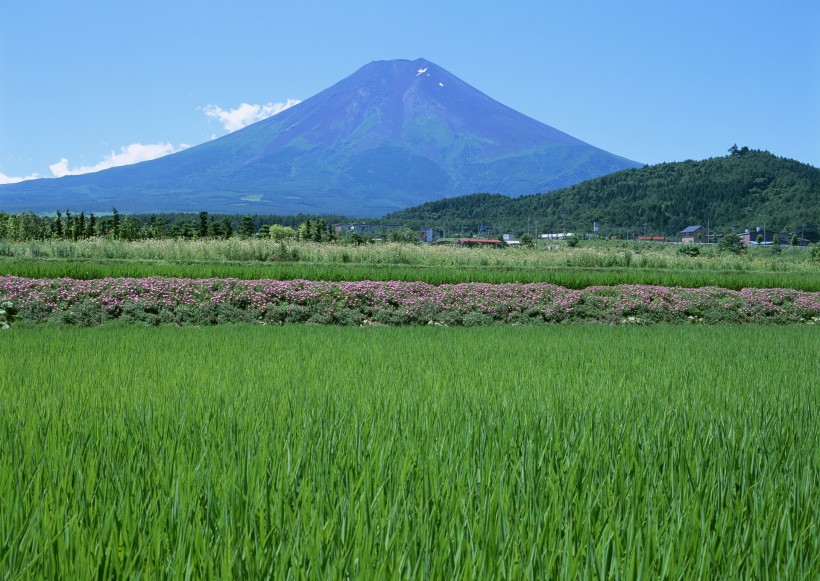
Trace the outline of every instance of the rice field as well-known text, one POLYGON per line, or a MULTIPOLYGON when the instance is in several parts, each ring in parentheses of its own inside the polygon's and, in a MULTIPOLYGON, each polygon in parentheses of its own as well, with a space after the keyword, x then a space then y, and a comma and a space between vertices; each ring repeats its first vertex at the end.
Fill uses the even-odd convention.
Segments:
POLYGON ((745 288, 789 288, 804 291, 820 291, 820 270, 776 272, 650 269, 613 267, 607 268, 589 268, 559 267, 538 269, 514 267, 390 265, 299 263, 195 263, 83 261, 64 260, 50 261, 32 261, 0 260, 0 276, 9 275, 31 278, 66 278, 90 280, 112 277, 128 278, 163 277, 208 279, 218 278, 294 280, 301 279, 317 281, 419 281, 435 285, 473 282, 494 284, 509 283, 549 283, 579 290, 591 286, 608 286, 632 284, 695 288, 709 286, 738 290, 745 288))
POLYGON ((237 577, 241 578, 392 577, 437 578, 818 578, 820 574, 820 427, 818 407, 820 335, 814 326, 611 327, 583 326, 459 328, 349 328, 316 326, 185 328, 106 325, 89 329, 22 325, 0 335, 0 571, 5 578, 237 577))
POLYGON ((575 289, 622 284, 697 287, 714 286, 736 290, 744 288, 789 288, 805 291, 820 291, 820 269, 806 248, 788 248, 775 255, 768 249, 753 249, 745 255, 722 254, 705 245, 697 258, 678 253, 679 245, 607 241, 574 248, 557 245, 532 248, 467 248, 390 243, 359 246, 290 241, 282 244, 269 240, 150 240, 127 242, 96 238, 78 241, 47 241, 23 243, 0 242, 0 275, 46 278, 94 279, 112 277, 139 278, 157 276, 183 278, 218 278, 345 281, 421 281, 429 284, 486 283, 528 283, 545 282, 575 289))

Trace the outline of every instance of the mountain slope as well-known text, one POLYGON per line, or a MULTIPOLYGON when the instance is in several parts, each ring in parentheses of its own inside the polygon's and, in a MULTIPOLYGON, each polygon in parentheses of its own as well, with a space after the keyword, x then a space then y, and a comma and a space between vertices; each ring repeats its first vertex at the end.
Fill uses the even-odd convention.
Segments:
POLYGON ((279 114, 221 138, 160 159, 90 174, 0 186, 0 209, 50 211, 63 207, 101 211, 114 207, 127 212, 205 210, 225 212, 317 213, 328 212, 352 215, 376 215, 436 199, 478 191, 496 191, 515 196, 558 188, 639 164, 603 151, 498 103, 429 60, 374 61, 333 86, 279 114))
POLYGON ((591 231, 593 220, 608 228, 647 227, 657 232, 676 232, 689 225, 706 223, 728 229, 749 227, 767 224, 773 228, 795 228, 805 225, 820 225, 820 169, 792 160, 777 157, 768 152, 743 149, 732 155, 704 160, 659 164, 618 172, 546 194, 527 196, 515 199, 504 196, 472 195, 433 202, 388 215, 384 219, 399 221, 416 220, 429 224, 452 226, 464 221, 469 224, 494 224, 510 230, 523 230, 530 220, 538 220, 542 231, 591 231))

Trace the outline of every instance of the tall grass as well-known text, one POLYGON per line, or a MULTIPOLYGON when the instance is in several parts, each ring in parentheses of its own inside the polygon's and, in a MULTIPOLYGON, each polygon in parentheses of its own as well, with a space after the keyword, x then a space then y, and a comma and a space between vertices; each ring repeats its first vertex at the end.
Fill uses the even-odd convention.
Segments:
POLYGON ((591 243, 575 248, 561 245, 503 249, 416 245, 395 243, 367 244, 360 246, 289 241, 284 245, 268 239, 190 240, 148 240, 129 242, 97 238, 78 241, 52 241, 4 244, 1 254, 21 258, 54 258, 76 260, 121 260, 187 262, 266 261, 270 259, 293 259, 308 263, 435 266, 448 267, 555 268, 559 267, 652 269, 779 272, 816 271, 809 252, 801 248, 787 248, 777 255, 764 248, 751 249, 746 255, 722 254, 708 246, 703 246, 699 257, 685 256, 678 252, 680 245, 625 242, 591 243))
POLYGON ((812 328, 562 328, 422 329, 294 327, 158 328, 108 326, 87 330, 58 327, 21 327, 0 336, 5 360, 0 370, 0 570, 9 578, 230 577, 604 578, 817 578, 820 573, 820 520, 818 390, 820 338, 812 328))

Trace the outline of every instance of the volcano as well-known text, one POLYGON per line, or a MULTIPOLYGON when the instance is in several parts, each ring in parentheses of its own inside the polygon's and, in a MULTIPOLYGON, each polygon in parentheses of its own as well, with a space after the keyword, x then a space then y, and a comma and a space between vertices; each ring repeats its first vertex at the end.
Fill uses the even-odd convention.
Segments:
POLYGON ((0 186, 0 210, 45 212, 66 208, 76 211, 110 211, 112 207, 126 213, 182 211, 271 214, 318 213, 373 217, 426 202, 477 192, 493 192, 514 196, 546 192, 640 164, 602 150, 500 104, 429 60, 373 61, 331 87, 278 114, 220 138, 158 159, 83 175, 29 181, 0 186))

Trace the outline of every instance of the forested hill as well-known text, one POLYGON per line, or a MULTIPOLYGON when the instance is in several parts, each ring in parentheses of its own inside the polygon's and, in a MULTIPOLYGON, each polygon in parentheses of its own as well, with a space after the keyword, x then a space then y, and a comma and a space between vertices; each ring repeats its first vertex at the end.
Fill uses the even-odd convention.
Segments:
POLYGON ((689 225, 708 224, 728 230, 763 225, 781 229, 820 225, 820 169, 792 160, 778 157, 768 152, 732 147, 730 155, 704 160, 666 163, 625 170, 549 193, 513 198, 495 194, 475 194, 428 203, 385 216, 385 220, 402 221, 417 220, 426 224, 452 227, 460 222, 490 224, 509 231, 522 230, 537 219, 540 231, 589 231, 593 222, 599 222, 602 228, 648 227, 655 232, 676 232, 689 225))

